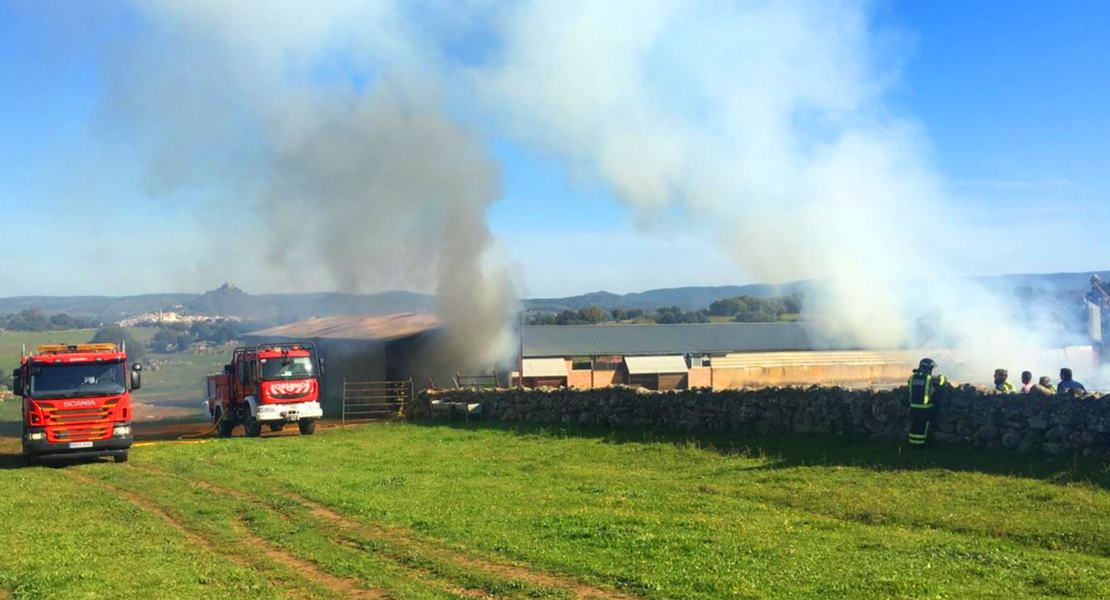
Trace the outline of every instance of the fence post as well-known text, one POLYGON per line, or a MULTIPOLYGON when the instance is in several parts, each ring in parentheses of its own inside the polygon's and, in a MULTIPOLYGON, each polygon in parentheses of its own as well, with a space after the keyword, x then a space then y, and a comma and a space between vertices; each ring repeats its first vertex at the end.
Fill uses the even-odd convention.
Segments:
POLYGON ((345 425, 346 410, 347 390, 347 380, 345 377, 343 380, 342 402, 341 405, 341 424, 345 425))

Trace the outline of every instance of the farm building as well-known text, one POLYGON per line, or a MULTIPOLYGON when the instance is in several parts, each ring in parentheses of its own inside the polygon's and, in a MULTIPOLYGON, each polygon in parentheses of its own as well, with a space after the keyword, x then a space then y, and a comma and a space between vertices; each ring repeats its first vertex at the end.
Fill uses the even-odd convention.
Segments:
POLYGON ((537 326, 525 326, 523 333, 523 384, 529 387, 562 386, 586 388, 625 384, 660 390, 704 387, 717 389, 796 384, 878 385, 903 382, 920 358, 920 353, 903 351, 875 352, 852 350, 825 350, 816 348, 804 323, 726 323, 720 324, 537 326))
POLYGON ((316 344, 320 356, 326 363, 327 375, 323 378, 321 399, 326 414, 335 414, 342 400, 344 381, 373 381, 378 382, 412 380, 416 390, 451 382, 455 369, 445 349, 442 324, 434 315, 408 313, 384 316, 344 316, 313 319, 254 332, 244 336, 244 344, 251 345, 273 342, 307 341, 316 344))
MULTIPOLYGON (((922 356, 930 356, 945 365, 945 372, 969 380, 987 380, 995 365, 984 367, 971 352, 952 349, 932 349, 869 351, 847 348, 830 349, 813 341, 806 323, 786 323, 749 323, 632 325, 525 326, 522 334, 524 385, 528 387, 559 387, 591 388, 624 384, 659 390, 699 388, 730 389, 776 385, 836 385, 857 387, 903 384, 922 356)), ((1086 369, 1094 365, 1098 358, 1092 345, 1042 349, 1023 358, 1026 364, 1053 371, 1060 366, 1075 366, 1086 369)))

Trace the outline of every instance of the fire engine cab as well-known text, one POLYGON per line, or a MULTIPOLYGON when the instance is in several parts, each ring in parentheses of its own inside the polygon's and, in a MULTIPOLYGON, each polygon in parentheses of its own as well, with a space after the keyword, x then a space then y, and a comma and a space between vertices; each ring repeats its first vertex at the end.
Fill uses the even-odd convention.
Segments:
POLYGON ((286 424, 297 424, 301 434, 309 435, 314 433, 316 420, 324 415, 319 401, 320 381, 323 374, 323 362, 317 355, 315 345, 310 342, 270 344, 238 348, 233 353, 232 362, 225 366, 224 373, 209 376, 207 380, 207 405, 221 437, 229 437, 236 426, 242 425, 248 437, 259 437, 264 424, 272 431, 281 431, 286 424))
POLYGON ((108 344, 49 345, 40 346, 36 353, 22 355, 20 367, 13 372, 13 386, 15 394, 23 398, 22 417, 22 444, 24 456, 29 465, 45 460, 111 456, 118 462, 126 462, 132 441, 130 392, 141 387, 141 364, 135 364, 128 371, 125 347, 108 344))

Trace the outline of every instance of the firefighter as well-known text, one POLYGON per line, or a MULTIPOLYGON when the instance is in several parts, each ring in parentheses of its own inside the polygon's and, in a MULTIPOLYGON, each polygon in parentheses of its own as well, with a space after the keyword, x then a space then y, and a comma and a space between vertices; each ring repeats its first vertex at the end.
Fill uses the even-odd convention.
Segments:
POLYGON ((1008 370, 1000 368, 994 371, 994 378, 995 390, 1000 393, 1011 394, 1015 393, 1015 388, 1008 380, 1008 370))
POLYGON ((909 442, 912 446, 923 447, 930 439, 930 430, 938 409, 938 400, 942 400, 943 392, 947 385, 946 378, 942 375, 932 375, 937 363, 931 359, 923 358, 909 380, 910 419, 909 442))

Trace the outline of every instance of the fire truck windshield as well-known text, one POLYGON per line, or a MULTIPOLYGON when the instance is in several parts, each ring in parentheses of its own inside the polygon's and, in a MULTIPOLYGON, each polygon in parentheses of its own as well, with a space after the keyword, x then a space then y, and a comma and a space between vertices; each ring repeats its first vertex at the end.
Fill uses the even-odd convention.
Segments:
POLYGON ((311 357, 276 357, 274 358, 264 358, 260 359, 262 378, 266 380, 304 378, 313 377, 313 362, 311 357))
POLYGON ((122 361, 110 362, 34 364, 31 369, 30 396, 37 399, 71 397, 90 397, 122 394, 125 390, 125 370, 122 361))

